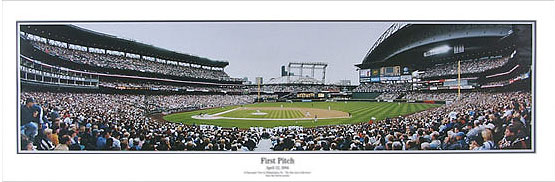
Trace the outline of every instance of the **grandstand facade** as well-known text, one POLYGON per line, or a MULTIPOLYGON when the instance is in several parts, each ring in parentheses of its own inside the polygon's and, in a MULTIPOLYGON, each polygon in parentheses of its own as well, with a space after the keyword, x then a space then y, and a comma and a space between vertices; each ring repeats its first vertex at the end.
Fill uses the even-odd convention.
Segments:
POLYGON ((31 59, 47 59, 50 63, 71 68, 85 69, 91 72, 102 73, 106 74, 113 73, 117 73, 121 75, 169 79, 201 83, 224 84, 239 84, 239 79, 230 78, 223 70, 230 63, 223 61, 218 61, 177 52, 134 41, 124 39, 88 30, 72 25, 24 25, 20 27, 20 45, 21 55, 31 59), (78 57, 71 55, 71 53, 81 53, 78 57))
POLYGON ((451 92, 460 90, 467 91, 489 90, 509 87, 518 89, 522 88, 529 91, 531 87, 532 53, 532 23, 518 24, 503 23, 495 24, 431 24, 417 23, 411 24, 399 23, 391 26, 370 49, 361 63, 356 65, 359 69, 361 86, 354 91, 367 92, 377 92, 388 91, 399 92, 388 99, 403 99, 406 92, 417 92, 440 91, 451 92), (383 87, 394 87, 388 90, 383 87))

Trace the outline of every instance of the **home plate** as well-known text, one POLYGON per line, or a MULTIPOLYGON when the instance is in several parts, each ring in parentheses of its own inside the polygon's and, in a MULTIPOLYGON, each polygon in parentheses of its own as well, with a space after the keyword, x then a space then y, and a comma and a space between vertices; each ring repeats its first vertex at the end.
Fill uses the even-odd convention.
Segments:
POLYGON ((257 112, 251 113, 251 115, 255 115, 259 116, 263 115, 267 115, 267 113, 261 112, 260 111, 260 110, 255 111, 257 112))

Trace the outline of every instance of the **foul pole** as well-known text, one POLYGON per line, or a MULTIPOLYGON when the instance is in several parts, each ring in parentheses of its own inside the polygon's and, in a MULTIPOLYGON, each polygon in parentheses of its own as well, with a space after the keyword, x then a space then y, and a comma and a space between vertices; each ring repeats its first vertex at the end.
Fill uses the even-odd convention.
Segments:
POLYGON ((257 103, 260 103, 260 79, 258 79, 257 82, 258 88, 257 103))
POLYGON ((461 63, 459 59, 458 64, 458 91, 457 100, 461 99, 460 98, 461 92, 461 67, 460 63, 461 63))

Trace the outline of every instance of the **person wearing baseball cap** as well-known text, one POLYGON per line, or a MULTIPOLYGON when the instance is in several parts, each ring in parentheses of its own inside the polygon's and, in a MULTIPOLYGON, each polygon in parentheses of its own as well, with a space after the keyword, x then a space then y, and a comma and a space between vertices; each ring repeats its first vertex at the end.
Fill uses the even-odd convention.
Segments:
POLYGON ((455 136, 456 140, 456 144, 460 145, 460 149, 463 150, 467 150, 469 147, 465 140, 464 141, 465 137, 465 136, 464 132, 457 132, 455 136))
POLYGON ((21 133, 22 133, 31 139, 35 139, 34 138, 38 133, 38 126, 41 110, 40 106, 36 105, 36 100, 30 97, 26 99, 25 104, 23 104, 20 108, 20 119, 21 133))

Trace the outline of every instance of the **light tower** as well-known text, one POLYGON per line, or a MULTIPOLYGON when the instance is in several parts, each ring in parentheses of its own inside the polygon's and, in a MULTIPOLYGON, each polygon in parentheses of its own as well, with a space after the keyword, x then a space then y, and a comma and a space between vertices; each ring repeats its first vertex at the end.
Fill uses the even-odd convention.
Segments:
MULTIPOLYGON (((325 85, 325 81, 326 69, 328 65, 327 63, 321 62, 290 62, 288 65, 288 72, 290 73, 294 73, 294 70, 291 69, 294 68, 292 69, 298 68, 299 70, 300 75, 302 78, 304 69, 309 69, 311 72, 311 77, 314 78, 315 78, 315 70, 322 70, 322 76, 321 80, 325 85)), ((290 78, 291 74, 288 74, 287 77, 287 83, 289 83, 291 82, 290 78)))

